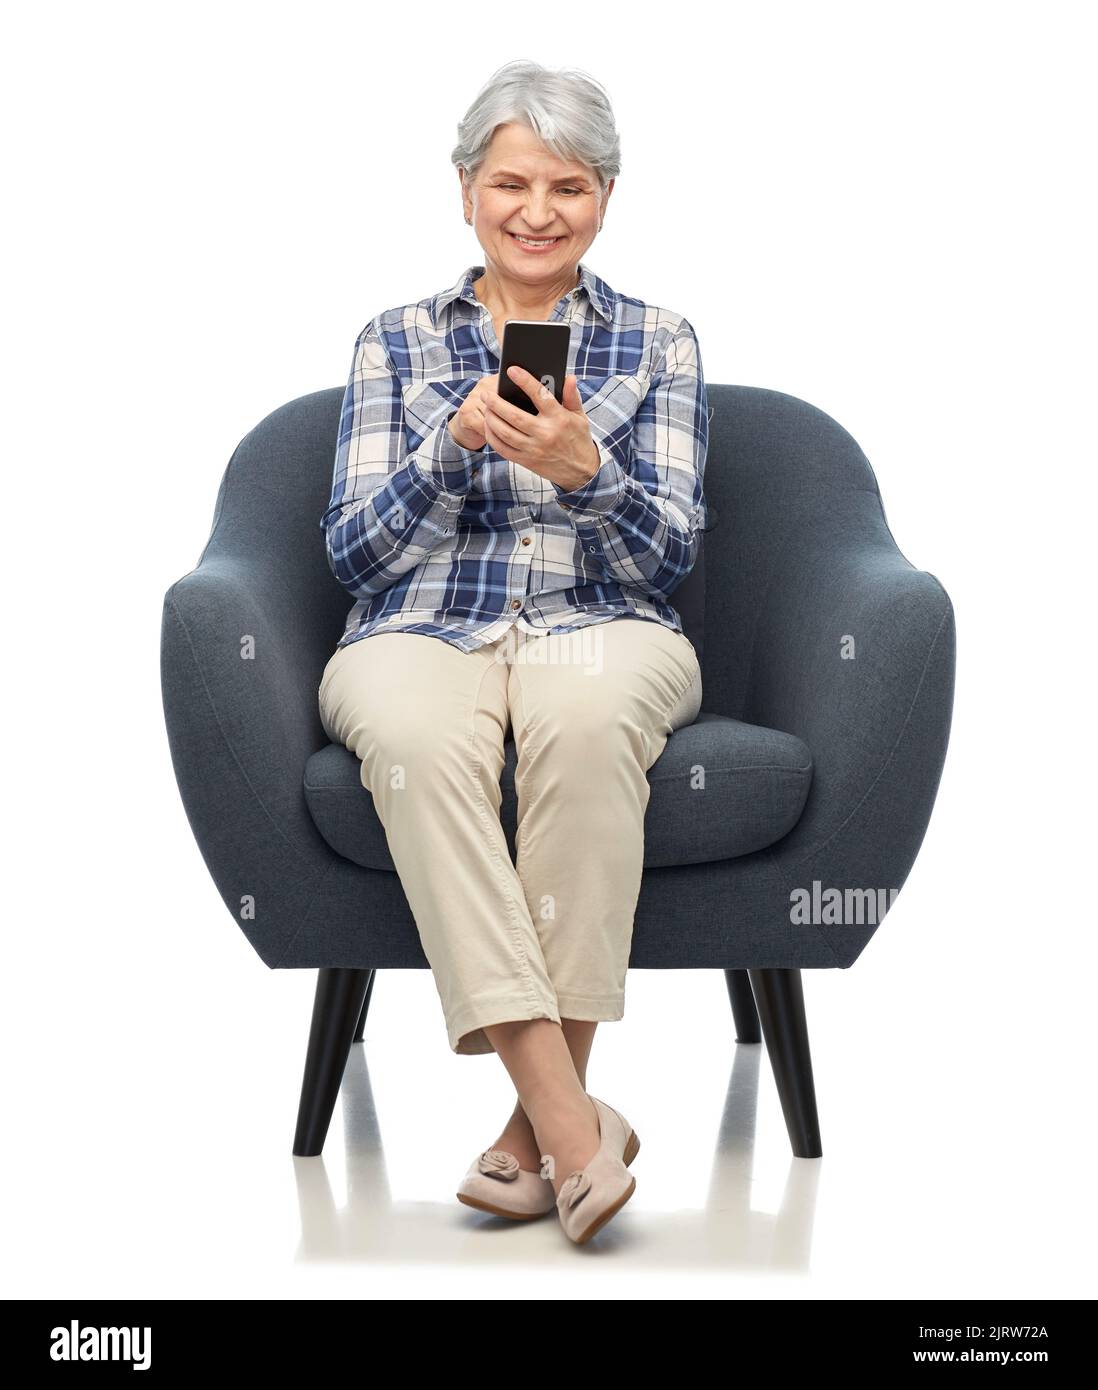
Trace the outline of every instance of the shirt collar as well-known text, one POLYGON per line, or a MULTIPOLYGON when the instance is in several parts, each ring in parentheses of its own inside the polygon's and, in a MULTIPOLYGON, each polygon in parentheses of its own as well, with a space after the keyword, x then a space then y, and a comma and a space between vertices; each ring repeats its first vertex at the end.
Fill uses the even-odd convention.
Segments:
MULTIPOLYGON (((440 327, 447 307, 458 300, 464 300, 478 307, 482 304, 473 290, 474 280, 484 273, 485 267, 481 265, 473 265, 466 270, 452 287, 434 296, 431 301, 431 316, 436 329, 440 327)), ((578 291, 584 293, 593 307, 609 324, 613 323, 615 302, 618 297, 608 284, 590 269, 583 261, 578 264, 579 278, 578 291)))

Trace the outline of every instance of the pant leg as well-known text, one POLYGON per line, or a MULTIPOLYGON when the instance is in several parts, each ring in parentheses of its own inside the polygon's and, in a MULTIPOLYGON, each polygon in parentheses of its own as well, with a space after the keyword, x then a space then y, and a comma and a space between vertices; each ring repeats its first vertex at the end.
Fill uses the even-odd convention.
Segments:
POLYGON ((326 667, 318 696, 325 732, 359 756, 363 785, 370 791, 438 989, 452 1051, 465 1055, 495 1051, 482 1029, 486 1024, 543 1017, 560 1022, 555 994, 500 821, 503 744, 508 723, 506 662, 497 659, 497 642, 466 654, 437 637, 407 632, 379 632, 339 648, 326 667))
POLYGON ((646 773, 662 753, 672 731, 696 719, 702 699, 700 666, 689 638, 653 621, 620 618, 571 633, 527 638, 511 664, 511 711, 518 754, 516 785, 518 796, 517 868, 563 1018, 605 1021, 623 1018, 625 981, 643 866, 644 818, 650 794, 646 773))

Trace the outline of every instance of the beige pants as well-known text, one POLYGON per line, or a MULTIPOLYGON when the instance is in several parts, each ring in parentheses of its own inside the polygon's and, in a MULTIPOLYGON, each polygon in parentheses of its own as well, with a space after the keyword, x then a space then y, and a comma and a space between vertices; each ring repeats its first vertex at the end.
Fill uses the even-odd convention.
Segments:
POLYGON ((370 791, 438 989, 451 1049, 462 1056, 493 1052, 484 1025, 537 1018, 609 1021, 623 1018, 625 980, 643 865, 643 824, 650 791, 646 776, 673 730, 696 719, 703 698, 698 658, 689 639, 654 621, 621 617, 569 633, 534 635, 515 630, 469 654, 432 635, 381 631, 337 649, 325 668, 318 695, 324 731, 360 758, 362 783, 370 791), (513 864, 500 817, 504 740, 513 728, 517 754, 518 830, 513 864))

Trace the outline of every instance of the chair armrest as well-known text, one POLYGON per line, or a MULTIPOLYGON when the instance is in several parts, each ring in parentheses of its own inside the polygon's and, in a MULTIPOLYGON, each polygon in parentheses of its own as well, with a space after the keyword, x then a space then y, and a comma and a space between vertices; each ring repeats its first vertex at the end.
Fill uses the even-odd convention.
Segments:
POLYGON ((161 636, 161 686, 172 761, 189 822, 204 859, 227 908, 268 967, 277 967, 296 933, 304 928, 315 889, 336 858, 315 828, 305 802, 302 780, 306 759, 328 741, 320 721, 316 696, 323 667, 332 649, 328 624, 294 583, 292 566, 277 567, 273 561, 208 550, 196 569, 173 584, 164 598, 161 636))
POLYGON ((771 856, 784 881, 810 889, 814 878, 826 887, 900 889, 919 850, 936 796, 948 743, 954 690, 955 624, 951 599, 935 576, 914 568, 895 545, 876 492, 865 489, 806 499, 787 517, 755 633, 747 691, 749 720, 796 734, 806 742, 813 756, 813 781, 804 811, 795 829, 773 848, 771 856))

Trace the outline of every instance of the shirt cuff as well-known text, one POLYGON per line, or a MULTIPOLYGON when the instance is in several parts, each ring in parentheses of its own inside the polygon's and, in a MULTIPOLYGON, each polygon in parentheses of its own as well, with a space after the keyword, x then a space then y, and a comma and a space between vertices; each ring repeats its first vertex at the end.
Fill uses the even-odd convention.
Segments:
POLYGON ((553 483, 558 503, 571 514, 581 519, 595 519, 613 510, 625 497, 627 490, 627 476, 612 453, 596 444, 601 462, 595 474, 585 483, 573 490, 566 490, 553 483))
POLYGON ((455 494, 465 494, 470 490, 485 456, 484 448, 477 450, 466 449, 456 443, 449 430, 450 416, 427 435, 414 457, 420 472, 433 482, 439 490, 455 494))

